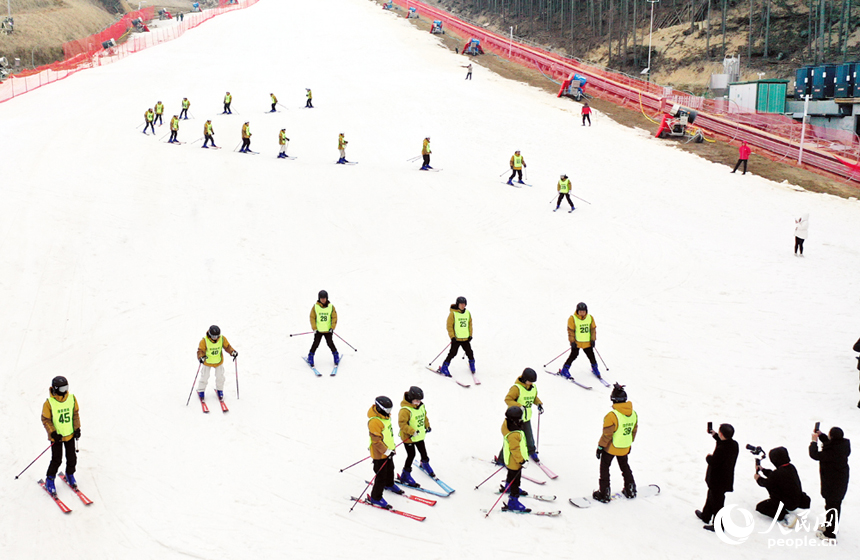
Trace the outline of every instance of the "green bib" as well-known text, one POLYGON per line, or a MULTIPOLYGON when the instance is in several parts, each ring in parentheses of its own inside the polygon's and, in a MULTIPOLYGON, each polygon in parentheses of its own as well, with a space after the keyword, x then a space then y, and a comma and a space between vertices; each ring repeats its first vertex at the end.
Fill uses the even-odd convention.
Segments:
POLYGON ((515 169, 520 169, 522 166, 523 161, 523 157, 520 155, 521 156, 514 155, 513 158, 513 164, 515 169))
POLYGON ((462 339, 467 339, 470 335, 469 331, 470 311, 467 309, 461 313, 455 310, 454 313, 454 328, 455 338, 462 339))
MULTIPOLYGON (((368 422, 374 418, 380 420, 383 424, 383 428, 382 432, 383 442, 389 450, 395 449, 395 445, 394 440, 393 431, 390 418, 372 417, 368 422)), ((372 439, 370 439, 369 448, 370 449, 373 443, 372 439)))
POLYGON ((591 327, 592 317, 588 313, 584 319, 580 319, 578 315, 573 315, 575 326, 575 340, 578 342, 591 342, 591 327))
POLYGON ((531 390, 527 390, 522 386, 519 387, 519 395, 516 402, 524 407, 523 422, 529 422, 532 416, 532 406, 537 394, 537 389, 535 384, 532 384, 531 390))
POLYGON ((208 336, 204 337, 206 345, 206 358, 205 363, 208 365, 214 366, 221 362, 222 358, 223 337, 219 337, 217 342, 212 342, 208 336))
POLYGON ((509 436, 514 433, 520 433, 520 451, 523 458, 528 457, 528 451, 524 431, 520 430, 509 432, 504 438, 503 450, 505 466, 509 464, 511 452, 510 449, 509 436))
POLYGON ((615 409, 611 410, 615 415, 617 419, 618 427, 613 435, 612 442, 613 446, 618 449, 625 449, 631 447, 633 440, 633 429, 637 422, 638 418, 634 410, 630 417, 622 414, 615 409))
POLYGON ((565 193, 569 193, 570 191, 571 183, 569 179, 564 179, 566 180, 560 180, 559 183, 559 192, 564 194, 565 193))
POLYGON ((316 329, 318 332, 325 333, 331 331, 331 318, 333 307, 330 303, 325 307, 320 306, 319 301, 314 305, 316 316, 316 329))
POLYGON ((409 407, 407 409, 410 413, 409 426, 415 430, 414 434, 410 438, 412 442, 424 441, 426 433, 425 423, 426 415, 426 410, 423 403, 416 409, 409 407))
POLYGON ((63 403, 58 401, 52 396, 48 398, 52 412, 52 418, 55 430, 61 437, 66 437, 74 433, 73 419, 73 415, 75 404, 75 400, 74 395, 70 394, 63 403))

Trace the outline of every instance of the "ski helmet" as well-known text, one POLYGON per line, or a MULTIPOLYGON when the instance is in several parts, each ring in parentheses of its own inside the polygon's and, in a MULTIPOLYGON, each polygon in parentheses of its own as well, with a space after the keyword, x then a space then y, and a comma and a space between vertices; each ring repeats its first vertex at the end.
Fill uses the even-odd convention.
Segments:
POLYGON ((210 338, 215 339, 217 339, 221 334, 220 328, 216 325, 212 325, 209 329, 207 334, 208 334, 210 338))
POLYGON ((456 299, 456 303, 457 305, 462 304, 467 305, 467 301, 465 297, 461 296, 456 299))
POLYGON ((409 389, 405 395, 407 401, 411 402, 415 400, 423 400, 424 396, 423 391, 420 387, 413 386, 409 388, 409 389))
POLYGON ((375 406, 378 411, 385 414, 387 416, 389 416, 393 405, 391 399, 386 396, 378 396, 375 401, 375 406))
POLYGON ((613 403, 622 403, 627 402, 628 398, 627 394, 625 390, 625 386, 615 383, 610 398, 613 403))
POLYGON ((531 368, 525 368, 520 378, 524 382, 530 382, 534 383, 536 380, 536 371, 531 368))
POLYGON ((516 421, 521 420, 523 415, 523 411, 522 407, 518 406, 512 406, 507 409, 505 415, 506 419, 510 420, 514 420, 516 421))
POLYGON ((581 311, 585 311, 588 312, 588 310, 587 305, 583 302, 581 302, 577 304, 576 309, 577 312, 581 311))
POLYGON ((53 378, 51 387, 53 392, 60 395, 66 394, 68 391, 68 382, 66 378, 62 376, 57 376, 53 378))
POLYGON ((320 290, 318 294, 318 300, 324 299, 322 298, 328 299, 328 292, 325 290, 320 290))

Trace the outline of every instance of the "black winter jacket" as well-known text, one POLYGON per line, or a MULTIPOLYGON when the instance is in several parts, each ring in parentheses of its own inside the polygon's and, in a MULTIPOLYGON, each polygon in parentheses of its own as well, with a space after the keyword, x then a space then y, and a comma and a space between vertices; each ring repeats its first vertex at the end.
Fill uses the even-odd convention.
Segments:
MULTIPOLYGON (((860 352, 860 339, 858 339, 857 343, 853 346, 853 350, 856 352, 860 352)), ((858 363, 857 367, 859 371, 860 369, 860 356, 858 356, 858 363)))
POLYGON ((724 440, 720 439, 718 434, 712 435, 716 441, 716 446, 713 453, 706 458, 708 465, 705 479, 709 489, 720 492, 729 492, 733 491, 733 484, 735 467, 739 451, 738 443, 732 439, 728 439, 724 440))
POLYGON ((825 500, 830 499, 840 500, 844 497, 847 490, 849 479, 849 472, 848 457, 851 451, 850 446, 850 440, 845 438, 831 439, 825 434, 821 434, 819 438, 823 444, 820 451, 816 442, 811 442, 809 448, 809 455, 814 460, 819 461, 820 465, 821 495, 825 500))
POLYGON ((801 482, 796 469, 790 462, 787 450, 783 446, 771 450, 769 454, 770 461, 778 467, 774 470, 762 468, 760 472, 763 476, 758 479, 758 485, 766 488, 771 499, 782 501, 786 510, 790 511, 799 508, 805 509, 810 507, 811 503, 810 497, 803 492, 801 482))

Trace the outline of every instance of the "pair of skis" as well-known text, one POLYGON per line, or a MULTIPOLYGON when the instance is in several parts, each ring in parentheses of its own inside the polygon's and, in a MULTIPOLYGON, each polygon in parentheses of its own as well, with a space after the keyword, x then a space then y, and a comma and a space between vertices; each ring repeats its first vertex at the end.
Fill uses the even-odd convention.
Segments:
MULTIPOLYGON (((448 378, 452 380, 460 386, 468 389, 471 385, 467 383, 464 383, 458 380, 451 375, 447 375, 442 372, 440 368, 433 369, 433 368, 429 366, 424 366, 429 370, 444 377, 448 378)), ((472 373, 472 378, 475 385, 480 385, 481 382, 476 373, 472 373)))
MULTIPOLYGON (((301 356, 302 360, 310 367, 314 374, 318 377, 322 377, 322 374, 317 370, 315 366, 311 365, 305 356, 301 356)), ((330 374, 330 376, 336 376, 338 369, 340 364, 339 363, 335 365, 330 374)), ((339 362, 342 362, 344 356, 340 356, 339 362)))
MULTIPOLYGON (((219 399, 219 401, 221 408, 222 412, 225 413, 229 412, 229 410, 226 404, 223 400, 219 399)), ((203 413, 209 413, 209 409, 208 406, 202 398, 200 401, 201 402, 202 410, 203 413)))
POLYGON ((441 492, 424 488, 419 485, 415 486, 402 482, 398 476, 396 476, 397 483, 408 488, 441 497, 447 497, 456 491, 436 476, 430 473, 420 465, 419 469, 432 479, 442 490, 441 492))
POLYGON ((392 508, 391 507, 387 508, 371 503, 367 497, 362 498, 350 497, 351 500, 355 502, 360 503, 379 509, 421 522, 425 520, 427 516, 420 516, 399 510, 392 508))
POLYGON ((572 377, 566 377, 562 376, 560 370, 554 371, 549 370, 545 369, 545 372, 549 374, 558 376, 571 382, 578 386, 588 390, 592 390, 592 387, 583 384, 577 381, 572 377))
MULTIPOLYGON (((39 486, 51 497, 63 513, 71 513, 72 511, 55 493, 53 494, 47 490, 45 481, 40 479, 38 482, 39 486)), ((76 487, 73 487, 68 481, 64 473, 59 473, 59 478, 65 482, 86 506, 91 505, 93 502, 76 487)))
MULTIPOLYGON (((659 486, 655 484, 651 484, 637 490, 636 498, 647 498, 659 495, 661 490, 659 486)), ((590 508, 595 504, 596 500, 588 497, 580 497, 578 498, 570 498, 569 500, 570 504, 578 508, 590 508)), ((610 500, 614 501, 623 498, 627 499, 621 492, 617 492, 610 495, 610 500)))

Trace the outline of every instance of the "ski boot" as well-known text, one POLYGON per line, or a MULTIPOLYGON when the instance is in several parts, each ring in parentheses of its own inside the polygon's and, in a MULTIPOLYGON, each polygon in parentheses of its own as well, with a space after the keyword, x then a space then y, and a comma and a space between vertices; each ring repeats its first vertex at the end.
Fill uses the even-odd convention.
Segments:
POLYGON ((609 494, 609 490, 607 489, 605 490, 598 490, 594 491, 592 495, 593 499, 599 502, 604 503, 609 503, 611 499, 609 494))
POLYGON ((476 371, 475 360, 469 360, 469 365, 470 371, 472 374, 476 373, 476 371))
POLYGON ((540 462, 537 452, 534 453, 530 455, 530 457, 532 461, 537 464, 537 463, 541 463, 540 462))
POLYGON ((526 183, 522 180, 518 180, 518 183, 520 184, 524 184, 526 183))
MULTIPOLYGON (((527 496, 530 494, 529 493, 521 488, 520 488, 518 492, 518 496, 527 496)), ((505 494, 506 486, 503 482, 499 488, 499 492, 503 494, 504 492, 505 494)))
POLYGON ((57 492, 55 486, 55 477, 46 477, 45 482, 45 487, 48 492, 52 495, 56 496, 57 492))
POLYGON ((335 352, 333 352, 333 357, 335 366, 339 365, 340 360, 340 356, 339 353, 335 352))
POLYGON ((435 473, 429 463, 430 462, 426 462, 422 461, 420 464, 422 469, 427 473, 430 477, 435 478, 435 473))
POLYGON ((198 395, 201 402, 204 401, 205 393, 204 391, 198 391, 198 395))
POLYGON ((368 495, 368 500, 372 505, 386 509, 392 509, 392 505, 388 504, 384 497, 376 500, 368 495))
POLYGON ((394 492, 392 493, 403 495, 401 494, 405 494, 405 491, 404 491, 395 485, 391 485, 393 486, 388 486, 384 488, 387 491, 394 492))
POLYGON ((340 164, 344 164, 345 162, 344 158, 339 158, 339 160, 335 163, 340 164))
POLYGON ((575 209, 575 207, 572 207, 568 212, 568 213, 572 213, 575 209))
POLYGON ((524 505, 519 502, 518 497, 511 496, 505 506, 505 508, 511 511, 521 511, 523 512, 529 510, 524 505))
POLYGON ((308 364, 312 367, 316 366, 315 365, 314 362, 314 353, 309 353, 307 359, 308 364))
POLYGON ((217 396, 220 402, 221 401, 223 400, 223 391, 221 390, 216 390, 217 396))
POLYGON ((419 169, 422 170, 427 170, 428 168, 429 167, 425 165, 421 165, 423 166, 419 169))
POLYGON ((399 476, 399 480, 402 484, 413 487, 420 487, 418 483, 415 481, 410 472, 404 470, 399 476))
POLYGON ((450 362, 443 362, 443 363, 438 372, 447 377, 451 377, 451 375, 448 369, 450 362))
POLYGON ((70 486, 74 489, 77 489, 77 484, 73 474, 70 474, 68 472, 65 476, 66 480, 70 486))
POLYGON ((627 499, 632 499, 636 497, 637 493, 635 482, 630 482, 626 483, 622 493, 627 499))
POLYGON ((592 372, 596 377, 601 377, 600 370, 599 372, 598 366, 595 362, 594 364, 591 364, 592 372))
POLYGON ((558 211, 560 207, 561 206, 557 206, 553 211, 554 212, 558 211))
POLYGON ((511 179, 510 178, 507 182, 507 184, 513 186, 513 183, 511 179))
POLYGON ((564 365, 560 371, 560 375, 564 378, 567 379, 571 379, 571 376, 569 370, 569 366, 565 365, 564 365))

